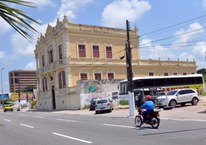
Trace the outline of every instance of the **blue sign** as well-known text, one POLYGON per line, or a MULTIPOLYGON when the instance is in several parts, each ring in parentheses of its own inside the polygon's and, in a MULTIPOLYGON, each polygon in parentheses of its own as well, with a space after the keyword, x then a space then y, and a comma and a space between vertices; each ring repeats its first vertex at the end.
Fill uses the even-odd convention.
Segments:
POLYGON ((7 94, 0 94, 0 100, 4 100, 9 99, 9 95, 7 94))

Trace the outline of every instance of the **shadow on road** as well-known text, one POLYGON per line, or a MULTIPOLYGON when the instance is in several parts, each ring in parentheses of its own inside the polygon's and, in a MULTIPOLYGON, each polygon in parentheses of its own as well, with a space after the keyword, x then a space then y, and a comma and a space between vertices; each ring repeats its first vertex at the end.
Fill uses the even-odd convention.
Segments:
POLYGON ((206 110, 202 111, 197 113, 205 113, 206 115, 206 110))
POLYGON ((154 129, 152 127, 148 125, 148 126, 137 127, 134 129, 141 130, 154 129))
POLYGON ((170 131, 164 132, 154 133, 144 134, 141 136, 152 136, 156 135, 165 134, 166 135, 167 134, 180 133, 185 132, 189 132, 201 130, 206 130, 206 128, 198 128, 196 129, 190 129, 182 130, 170 131))

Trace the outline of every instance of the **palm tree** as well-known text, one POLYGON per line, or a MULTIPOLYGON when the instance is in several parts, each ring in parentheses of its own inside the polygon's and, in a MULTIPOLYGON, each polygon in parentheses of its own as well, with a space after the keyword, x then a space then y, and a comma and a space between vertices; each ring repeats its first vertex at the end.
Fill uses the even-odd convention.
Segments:
POLYGON ((7 4, 14 4, 23 6, 28 7, 33 7, 31 2, 29 2, 22 0, 0 0, 0 16, 10 25, 19 33, 25 38, 30 41, 32 40, 32 38, 28 32, 27 30, 29 30, 31 32, 37 32, 37 30, 33 27, 32 27, 30 23, 40 24, 40 23, 32 18, 25 14, 24 15, 24 11, 14 8, 13 8, 7 4))

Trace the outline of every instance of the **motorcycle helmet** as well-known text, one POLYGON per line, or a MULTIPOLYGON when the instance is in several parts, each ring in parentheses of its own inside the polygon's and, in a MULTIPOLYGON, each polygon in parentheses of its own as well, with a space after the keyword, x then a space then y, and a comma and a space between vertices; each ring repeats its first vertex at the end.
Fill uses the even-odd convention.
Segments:
POLYGON ((150 95, 146 95, 145 99, 147 100, 151 100, 152 99, 150 95))

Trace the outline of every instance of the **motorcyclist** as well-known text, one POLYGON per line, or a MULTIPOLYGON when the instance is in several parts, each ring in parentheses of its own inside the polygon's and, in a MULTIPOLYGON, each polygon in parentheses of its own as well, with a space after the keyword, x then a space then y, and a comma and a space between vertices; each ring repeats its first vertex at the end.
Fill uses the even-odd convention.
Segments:
POLYGON ((149 95, 148 94, 145 98, 146 101, 145 102, 141 107, 142 115, 144 120, 145 120, 145 116, 146 116, 151 113, 154 112, 154 108, 155 106, 153 101, 152 100, 151 96, 149 95))

